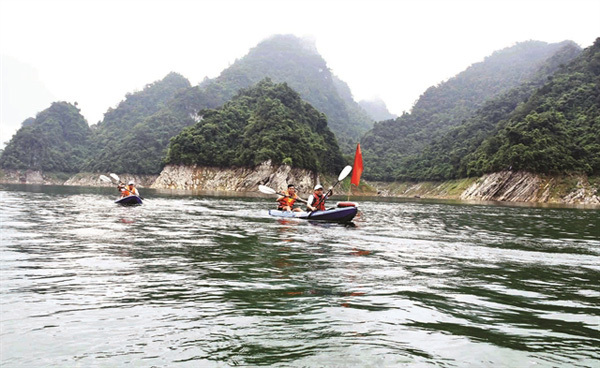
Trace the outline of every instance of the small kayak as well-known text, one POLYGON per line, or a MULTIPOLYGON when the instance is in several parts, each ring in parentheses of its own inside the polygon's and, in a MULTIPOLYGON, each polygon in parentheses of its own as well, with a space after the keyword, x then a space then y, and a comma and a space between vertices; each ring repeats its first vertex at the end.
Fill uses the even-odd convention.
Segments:
POLYGON ((309 212, 298 212, 274 210, 269 210, 269 215, 277 217, 294 218, 319 221, 340 222, 349 222, 355 217, 358 211, 358 207, 343 207, 339 208, 334 208, 323 211, 309 212))
POLYGON ((115 203, 122 205, 141 205, 142 203, 142 199, 138 196, 134 195, 130 195, 116 200, 115 203))

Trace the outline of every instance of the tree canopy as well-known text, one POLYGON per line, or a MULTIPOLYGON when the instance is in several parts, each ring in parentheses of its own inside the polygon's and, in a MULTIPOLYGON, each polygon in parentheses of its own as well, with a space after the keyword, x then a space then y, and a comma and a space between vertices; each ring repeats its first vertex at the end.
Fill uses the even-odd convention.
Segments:
POLYGON ((563 64, 572 61, 582 50, 569 40, 558 44, 547 44, 542 42, 528 41, 494 53, 482 62, 474 64, 462 73, 439 85, 428 89, 419 99, 410 113, 406 113, 396 119, 377 123, 361 140, 364 159, 370 164, 365 166, 365 178, 380 180, 435 180, 452 178, 466 175, 466 170, 460 172, 459 163, 463 156, 475 148, 495 129, 497 124, 510 113, 539 87, 563 64))
POLYGON ((207 109, 200 112, 201 120, 170 140, 166 163, 226 167, 252 167, 268 160, 276 164, 285 164, 320 172, 335 172, 345 164, 334 135, 328 128, 326 116, 300 98, 299 94, 290 88, 286 83, 276 84, 269 79, 265 79, 253 87, 241 91, 220 109, 207 109))
POLYGON ((27 119, 5 148, 0 157, 0 167, 7 169, 26 169, 73 173, 80 171, 89 152, 89 142, 91 134, 91 129, 77 107, 67 102, 55 102, 48 108, 39 113, 35 119, 27 119))

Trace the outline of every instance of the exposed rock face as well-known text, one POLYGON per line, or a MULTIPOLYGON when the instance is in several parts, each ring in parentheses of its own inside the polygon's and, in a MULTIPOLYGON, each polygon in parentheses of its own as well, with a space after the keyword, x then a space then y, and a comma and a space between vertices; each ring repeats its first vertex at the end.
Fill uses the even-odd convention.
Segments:
POLYGON ((524 172, 518 172, 504 171, 484 176, 462 193, 460 197, 462 199, 495 200, 502 201, 516 201, 527 202, 536 200, 540 187, 541 180, 535 175, 524 172))
MULTIPOLYGON (((114 186, 117 184, 105 182, 99 179, 100 173, 79 173, 69 179, 62 185, 77 186, 105 186, 109 187, 114 186)), ((131 180, 135 182, 137 187, 144 188, 144 187, 148 188, 152 185, 158 176, 156 175, 147 175, 125 174, 120 174, 119 177, 122 182, 127 183, 131 180)), ((105 174, 103 175, 107 176, 109 175, 105 174)))
POLYGON ((467 200, 489 200, 515 202, 544 202, 567 203, 600 204, 600 199, 596 194, 598 189, 591 186, 585 177, 574 177, 577 181, 575 188, 561 188, 564 184, 566 178, 562 178, 563 183, 558 183, 558 179, 551 177, 545 177, 526 172, 520 172, 505 171, 486 175, 479 179, 461 194, 460 199, 467 200))
POLYGON ((254 168, 221 168, 175 165, 168 165, 163 170, 152 186, 152 188, 163 189, 174 189, 220 191, 256 191, 259 184, 268 186, 276 190, 286 189, 288 184, 294 184, 300 192, 309 192, 317 181, 319 176, 308 170, 293 168, 286 165, 277 166, 268 161, 254 168))
POLYGON ((17 184, 39 184, 50 185, 54 184, 59 185, 63 182, 59 179, 49 177, 45 175, 40 171, 28 170, 2 170, 2 176, 0 182, 4 183, 17 184))

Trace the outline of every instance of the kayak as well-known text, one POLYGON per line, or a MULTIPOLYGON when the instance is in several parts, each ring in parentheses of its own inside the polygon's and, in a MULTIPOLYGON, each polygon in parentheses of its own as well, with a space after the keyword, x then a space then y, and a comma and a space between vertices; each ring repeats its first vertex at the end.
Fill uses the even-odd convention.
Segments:
POLYGON ((134 195, 130 195, 116 200, 115 203, 122 205, 141 205, 142 203, 142 199, 138 196, 134 195))
POLYGON ((269 210, 269 215, 277 217, 294 218, 319 221, 340 222, 349 222, 355 217, 358 211, 358 207, 343 207, 339 208, 334 208, 323 211, 309 212, 295 212, 291 211, 269 210))

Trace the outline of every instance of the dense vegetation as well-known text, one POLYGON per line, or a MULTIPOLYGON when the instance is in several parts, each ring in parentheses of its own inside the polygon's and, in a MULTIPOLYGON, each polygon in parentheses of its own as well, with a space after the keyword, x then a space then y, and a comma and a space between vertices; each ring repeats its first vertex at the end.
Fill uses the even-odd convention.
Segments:
POLYGON ((207 81, 204 85, 213 87, 206 90, 212 94, 218 93, 223 103, 229 99, 242 88, 247 88, 267 77, 278 83, 285 82, 293 89, 299 93, 301 97, 327 116, 329 127, 334 132, 343 151, 352 152, 361 135, 372 127, 373 119, 354 101, 348 85, 331 73, 325 61, 315 48, 314 43, 291 35, 278 35, 269 38, 250 50, 248 54, 225 70, 215 80, 207 81))
POLYGON ((209 109, 201 111, 201 120, 191 127, 185 129, 178 135, 172 139, 168 150, 167 163, 224 167, 239 166, 251 167, 269 160, 277 164, 286 164, 321 172, 334 172, 345 164, 333 133, 328 129, 326 117, 300 98, 299 94, 293 90, 286 84, 276 84, 266 78, 254 87, 242 90, 234 98, 219 109, 209 109))
POLYGON ((76 106, 65 102, 55 102, 47 109, 38 114, 35 119, 27 119, 20 130, 15 134, 0 156, 0 167, 7 169, 26 169, 72 173, 78 172, 82 167, 84 161, 88 154, 91 131, 86 121, 76 106))
POLYGON ((354 100, 347 85, 338 79, 329 71, 323 58, 316 52, 314 45, 294 36, 274 36, 262 42, 241 59, 222 72, 216 79, 207 79, 198 86, 190 87, 176 75, 171 75, 139 92, 131 95, 115 109, 110 111, 99 125, 94 139, 96 143, 95 152, 86 165, 87 171, 114 171, 145 174, 155 174, 161 171, 169 140, 184 128, 193 125, 198 118, 198 112, 205 109, 214 109, 226 103, 241 89, 250 87, 266 77, 278 82, 285 82, 316 108, 327 115, 329 127, 336 133, 338 144, 343 144, 347 152, 352 152, 361 134, 371 127, 372 121, 354 100))
MULTIPOLYGON (((188 80, 176 73, 170 73, 163 79, 148 85, 141 91, 135 93, 127 94, 125 99, 115 108, 109 108, 105 114, 102 122, 93 127, 92 152, 86 163, 84 169, 88 171, 112 171, 142 173, 154 173, 160 170, 160 165, 156 167, 149 164, 152 156, 145 155, 145 150, 140 151, 138 148, 140 139, 145 139, 144 143, 154 148, 160 140, 155 137, 161 133, 154 129, 168 129, 173 122, 166 118, 160 125, 149 126, 159 118, 155 117, 149 125, 146 120, 167 106, 177 93, 190 87, 188 80), (140 131, 148 135, 140 138, 140 131), (132 143, 138 145, 133 147, 132 143)), ((174 128, 170 136, 166 137, 158 152, 158 162, 164 157, 164 150, 169 138, 184 127, 180 126, 174 128)))
POLYGON ((59 172, 87 171, 158 174, 166 162, 215 166, 253 166, 266 160, 324 172, 335 172, 345 164, 340 152, 352 153, 357 139, 373 124, 366 111, 379 120, 361 139, 365 168, 364 178, 379 180, 442 180, 470 176, 508 169, 547 173, 581 172, 596 175, 600 174, 600 41, 583 51, 572 42, 553 44, 529 41, 497 52, 445 82, 430 88, 420 98, 410 112, 392 120, 385 105, 362 103, 364 108, 355 102, 347 85, 331 73, 312 43, 292 36, 275 36, 261 43, 217 77, 193 87, 180 75, 173 73, 137 92, 129 94, 117 107, 108 109, 103 120, 90 129, 76 106, 60 101, 25 122, 0 155, 0 167, 7 169, 28 169, 59 172))
POLYGON ((392 174, 395 179, 408 180, 441 180, 462 177, 474 174, 467 171, 467 164, 470 159, 469 154, 476 150, 486 138, 494 134, 499 124, 508 118, 518 107, 523 105, 537 90, 545 85, 554 73, 579 54, 581 50, 576 45, 567 44, 542 64, 531 79, 512 89, 488 101, 470 117, 457 126, 449 128, 445 134, 435 138, 418 154, 405 157, 401 164, 397 166, 392 174))
POLYGON ((370 163, 365 166, 365 178, 383 180, 411 179, 415 180, 448 178, 456 175, 453 163, 464 154, 462 145, 473 145, 485 138, 489 131, 489 126, 494 127, 498 120, 514 109, 514 105, 523 102, 522 98, 532 92, 533 88, 508 92, 521 85, 551 75, 561 63, 570 62, 581 50, 572 42, 548 44, 542 42, 528 41, 494 53, 482 62, 474 64, 462 73, 437 86, 429 88, 416 103, 410 114, 406 113, 396 119, 377 123, 372 130, 365 135, 361 141, 364 159, 370 163), (484 122, 468 120, 479 110, 484 111, 487 116, 484 122), (460 136, 461 129, 475 136, 475 142, 460 136), (438 156, 442 157, 442 164, 436 166, 438 156), (488 102, 501 95, 496 104, 488 102), (479 129, 468 125, 480 125, 479 129), (431 148, 430 144, 443 148, 431 148), (435 151, 434 159, 431 154, 431 150, 435 151), (451 147, 455 142, 459 147, 451 147))
POLYGON ((499 123, 497 133, 490 136, 479 146, 475 152, 466 156, 463 164, 466 168, 466 174, 472 176, 508 168, 543 173, 554 173, 579 172, 596 175, 600 174, 600 37, 592 46, 583 51, 579 57, 551 77, 548 83, 538 90, 522 105, 517 108, 508 119, 499 123))

